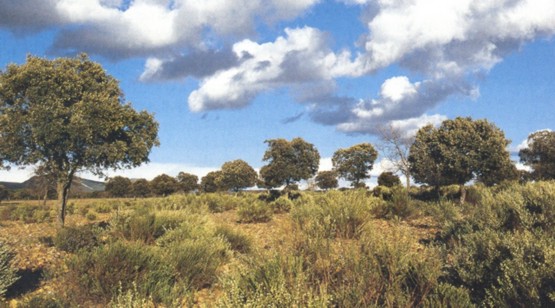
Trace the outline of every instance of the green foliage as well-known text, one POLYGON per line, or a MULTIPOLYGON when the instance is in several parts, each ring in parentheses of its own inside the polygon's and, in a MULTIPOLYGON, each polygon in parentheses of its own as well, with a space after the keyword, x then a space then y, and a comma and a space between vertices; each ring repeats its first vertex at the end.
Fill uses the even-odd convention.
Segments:
POLYGON ((89 60, 83 53, 75 58, 60 58, 53 60, 29 56, 26 63, 21 65, 11 64, 0 75, 0 166, 4 161, 19 166, 39 164, 44 168, 44 172, 57 180, 58 200, 61 204, 59 222, 64 224, 67 196, 76 172, 86 170, 101 176, 105 170, 137 166, 146 161, 152 147, 158 145, 157 135, 158 125, 151 114, 144 111, 137 113, 125 100, 117 81, 106 73, 100 65, 89 60))
POLYGON ((224 163, 221 169, 222 177, 220 183, 221 187, 228 189, 231 189, 236 192, 240 190, 245 188, 254 186, 256 184, 256 180, 258 176, 256 172, 249 164, 242 160, 236 160, 224 163))
POLYGON ((93 299, 99 302, 105 301, 118 295, 118 290, 126 291, 132 289, 134 281, 140 294, 151 297, 158 302, 164 299, 170 299, 175 281, 173 270, 157 247, 145 246, 138 243, 126 243, 118 241, 114 243, 98 247, 91 251, 81 250, 68 261, 68 282, 78 289, 72 295, 93 299))
POLYGON ((8 220, 21 221, 25 223, 34 223, 47 222, 51 221, 52 214, 51 209, 46 207, 33 205, 8 205, 10 206, 5 206, 0 209, 0 217, 4 220, 8 220))
POLYGON ((271 220, 273 215, 272 207, 265 203, 260 201, 256 201, 243 204, 239 207, 237 213, 238 217, 238 221, 242 223, 250 223, 267 222, 271 220))
POLYGON ((199 187, 198 180, 198 176, 191 174, 183 172, 180 172, 177 176, 177 181, 179 186, 179 190, 183 191, 184 192, 189 192, 197 190, 199 187))
POLYGON ((325 190, 332 189, 338 187, 338 183, 337 176, 336 172, 332 171, 320 171, 316 176, 315 180, 318 187, 325 190))
POLYGON ((311 286, 308 273, 304 270, 304 265, 301 258, 276 255, 269 258, 256 258, 250 259, 245 267, 223 280, 224 294, 219 304, 222 307, 328 307, 330 303, 330 297, 322 290, 311 286))
POLYGON ((12 265, 14 255, 4 243, 0 241, 0 300, 3 298, 8 288, 19 279, 18 278, 15 268, 12 265))
POLYGON ((313 201, 300 206, 295 206, 291 212, 291 217, 298 229, 312 236, 327 238, 356 238, 367 223, 371 217, 370 210, 382 202, 382 200, 367 196, 364 190, 346 192, 330 191, 322 195, 316 196, 313 201))
POLYGON ((216 192, 222 189, 221 185, 221 181, 223 177, 223 175, 221 171, 214 171, 207 173, 201 180, 201 184, 200 184, 202 192, 211 193, 216 192))
POLYGON ((125 177, 120 176, 116 176, 114 177, 109 179, 106 184, 105 189, 105 191, 109 193, 110 196, 117 197, 124 197, 129 195, 131 191, 132 185, 132 183, 130 179, 125 177))
POLYGON ((215 231, 215 235, 223 238, 229 245, 232 250, 241 253, 249 253, 252 249, 253 244, 251 238, 239 231, 227 226, 218 226, 215 231))
POLYGON ((532 176, 534 179, 543 180, 555 179, 555 132, 548 130, 543 130, 530 134, 528 137, 527 147, 520 150, 519 154, 521 162, 533 169, 532 176))
POLYGON ((67 227, 59 229, 56 235, 53 239, 54 246, 60 250, 73 253, 81 249, 91 250, 93 247, 98 246, 99 242, 98 238, 99 234, 99 230, 95 230, 93 226, 87 225, 89 226, 75 227, 67 227))
POLYGON ((417 214, 418 210, 416 206, 417 202, 411 199, 409 195, 405 189, 400 186, 396 188, 389 191, 390 195, 387 199, 386 203, 381 203, 372 209, 372 213, 378 218, 385 218, 389 219, 396 218, 407 219, 412 217, 417 214))
POLYGON ((377 179, 378 185, 388 187, 392 187, 401 185, 401 182, 398 176, 391 172, 382 172, 377 179))
POLYGON ((124 291, 121 285, 119 286, 118 293, 110 302, 109 305, 110 308, 155 308, 156 306, 151 297, 147 297, 143 295, 138 291, 137 286, 135 282, 133 282, 133 286, 129 289, 124 291))
POLYGON ((371 144, 366 143, 362 143, 346 149, 339 149, 333 154, 332 161, 334 167, 334 171, 341 177, 352 182, 352 187, 359 187, 361 181, 370 177, 369 172, 373 167, 374 161, 376 160, 378 153, 371 144))
POLYGON ((318 170, 320 157, 319 153, 313 144, 307 142, 301 138, 295 138, 290 141, 283 139, 274 139, 266 140, 268 147, 264 155, 263 160, 269 163, 260 169, 260 176, 264 181, 265 187, 271 188, 285 185, 287 186, 301 180, 310 178, 315 175, 318 170))
POLYGON ((0 205, 1 203, 1 202, 9 197, 9 191, 2 185, 0 185, 0 205))
POLYGON ((38 307, 45 308, 64 308, 64 303, 53 295, 49 294, 42 293, 40 294, 35 294, 29 297, 25 298, 22 302, 18 303, 17 308, 34 308, 38 307))
POLYGON ((160 174, 150 181, 150 185, 151 191, 154 195, 161 196, 166 196, 170 195, 174 193, 178 190, 179 186, 177 180, 171 176, 164 174, 160 174))
POLYGON ((135 197, 143 197, 143 198, 148 196, 151 194, 151 190, 149 181, 145 179, 137 179, 139 180, 135 180, 132 184, 132 195, 135 197))
POLYGON ((474 121, 470 118, 459 118, 444 121, 439 128, 435 128, 431 125, 425 126, 418 131, 415 141, 411 147, 408 159, 410 164, 410 171, 416 182, 437 186, 456 184, 462 185, 471 180, 476 175, 477 179, 487 185, 492 185, 517 175, 506 147, 509 142, 499 128, 485 120, 478 120, 474 121))
POLYGON ((289 212, 294 205, 294 203, 286 196, 282 196, 277 199, 271 202, 270 205, 274 212, 275 213, 284 213, 289 212))

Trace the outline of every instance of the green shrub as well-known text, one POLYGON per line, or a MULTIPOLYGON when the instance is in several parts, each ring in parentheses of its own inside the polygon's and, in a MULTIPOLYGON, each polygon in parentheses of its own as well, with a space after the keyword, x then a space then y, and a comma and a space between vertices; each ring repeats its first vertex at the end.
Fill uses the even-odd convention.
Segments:
POLYGON ((115 205, 117 208, 117 202, 111 202, 113 203, 105 202, 100 202, 102 203, 95 204, 94 209, 97 213, 111 213, 115 205))
POLYGON ((81 249, 85 249, 89 250, 96 246, 98 246, 99 242, 98 237, 98 231, 93 229, 93 227, 89 226, 84 226, 82 227, 66 227, 58 230, 57 234, 53 239, 54 246, 60 250, 73 253, 81 249))
POLYGON ((417 214, 418 211, 415 205, 417 202, 412 200, 408 193, 402 188, 398 187, 390 190, 391 194, 389 198, 385 203, 381 203, 377 206, 373 208, 372 213, 378 218, 384 218, 389 219, 396 218, 407 219, 412 217, 417 214))
POLYGON ((218 226, 215 231, 215 235, 222 237, 230 246, 231 249, 240 253, 249 253, 252 249, 252 240, 246 235, 227 226, 218 226))
POLYGON ((178 279, 190 290, 196 290, 209 286, 217 280, 216 270, 225 262, 227 255, 227 247, 226 243, 223 239, 216 237, 186 240, 173 244, 167 248, 168 256, 166 260, 170 262, 178 279))
POLYGON ((77 254, 68 261, 67 285, 77 288, 71 294, 101 303, 106 303, 111 299, 117 296, 119 292, 125 292, 133 288, 133 283, 136 283, 138 293, 144 296, 151 296, 155 302, 167 301, 171 302, 174 289, 175 281, 172 269, 158 248, 149 246, 145 246, 139 243, 124 243, 119 241, 114 243, 98 247, 91 251, 79 250, 77 254))
POLYGON ((21 221, 25 223, 29 223, 46 222, 51 221, 51 213, 50 208, 46 208, 41 206, 31 205, 12 205, 4 208, 1 215, 3 219, 8 220, 21 221))
POLYGON ((225 307, 328 307, 330 300, 324 289, 311 286, 308 273, 304 269, 304 265, 301 258, 276 255, 270 258, 249 259, 247 264, 241 269, 224 279, 223 284, 224 293, 218 306, 225 307))
POLYGON ((266 222, 271 220, 273 212, 271 207, 267 204, 263 202, 257 201, 245 203, 240 206, 237 213, 239 218, 239 222, 246 223, 251 223, 266 222))
POLYGON ((371 218, 371 210, 383 201, 377 198, 366 196, 366 191, 349 191, 345 192, 331 191, 314 198, 314 202, 308 203, 301 206, 297 206, 293 208, 291 215, 296 227, 311 236, 316 237, 333 238, 337 237, 344 238, 356 238, 362 229, 371 218))
POLYGON ((42 293, 38 294, 33 294, 32 296, 25 298, 22 302, 18 303, 17 308, 34 308, 38 307, 45 308, 60 308, 64 307, 64 303, 58 299, 53 295, 49 294, 42 293))
POLYGON ((290 211, 294 204, 293 203, 287 196, 282 196, 277 199, 276 200, 271 202, 270 205, 275 213, 285 213, 290 211))
POLYGON ((18 280, 15 268, 13 268, 12 263, 14 255, 8 248, 4 243, 0 242, 0 299, 3 298, 8 288, 14 283, 18 280))
POLYGON ((89 212, 86 216, 87 220, 92 221, 96 220, 98 218, 96 214, 92 212, 89 212))
POLYGON ((133 287, 124 291, 122 288, 121 283, 118 290, 118 294, 110 301, 109 306, 111 308, 155 308, 156 306, 151 297, 147 297, 143 295, 137 290, 137 286, 135 282, 133 282, 133 287))
POLYGON ((177 228, 185 219, 186 212, 166 211, 160 211, 153 213, 145 209, 139 209, 130 215, 122 215, 114 219, 114 228, 116 232, 122 235, 125 239, 140 241, 144 243, 151 244, 158 238, 164 235, 168 231, 177 228))

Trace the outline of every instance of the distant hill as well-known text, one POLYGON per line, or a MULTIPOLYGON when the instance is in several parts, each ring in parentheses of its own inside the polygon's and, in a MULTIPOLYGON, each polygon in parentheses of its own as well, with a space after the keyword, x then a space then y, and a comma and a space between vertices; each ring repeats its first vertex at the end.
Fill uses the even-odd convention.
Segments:
MULTIPOLYGON (((82 192, 86 192, 105 191, 105 183, 103 182, 86 179, 76 177, 73 182, 72 187, 75 191, 82 192)), ((13 190, 31 188, 33 187, 37 180, 37 176, 34 176, 29 179, 21 183, 13 182, 0 182, 0 185, 2 185, 8 189, 13 190)))

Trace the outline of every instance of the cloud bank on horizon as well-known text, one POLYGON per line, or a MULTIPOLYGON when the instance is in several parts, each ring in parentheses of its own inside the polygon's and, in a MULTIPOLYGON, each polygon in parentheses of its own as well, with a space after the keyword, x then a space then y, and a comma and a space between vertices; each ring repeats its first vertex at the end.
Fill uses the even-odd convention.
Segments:
POLYGON ((451 96, 479 97, 479 80, 507 55, 533 40, 551 38, 555 33, 555 2, 551 0, 335 0, 347 6, 359 6, 361 11, 360 20, 365 30, 358 41, 338 49, 332 48, 333 35, 311 25, 287 27, 273 40, 258 42, 260 27, 272 28, 300 18, 322 3, 317 0, 220 0, 204 1, 182 0, 0 0, 0 27, 10 29, 16 36, 56 28, 56 36, 50 47, 52 54, 70 54, 83 51, 117 61, 129 58, 145 58, 144 70, 140 77, 143 82, 159 82, 192 78, 199 81, 198 88, 188 95, 188 108, 194 112, 249 106, 260 93, 285 88, 291 90, 295 99, 306 107, 306 112, 296 116, 294 120, 306 114, 315 122, 333 126, 346 133, 375 133, 377 125, 390 124, 408 131, 414 131, 423 124, 441 122, 446 116, 427 113, 451 96), (363 98, 340 95, 339 79, 354 79, 375 74, 392 67, 398 67, 402 74, 393 75, 383 80, 377 97, 363 98))

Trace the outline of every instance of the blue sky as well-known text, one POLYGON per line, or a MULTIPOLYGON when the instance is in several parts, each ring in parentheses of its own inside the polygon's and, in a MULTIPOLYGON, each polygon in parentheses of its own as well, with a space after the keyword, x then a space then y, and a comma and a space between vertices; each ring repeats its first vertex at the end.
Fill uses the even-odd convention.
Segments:
MULTIPOLYGON (((0 65, 2 69, 9 63, 23 63, 27 54, 52 58, 86 52, 119 81, 128 101, 137 109, 152 111, 160 125, 160 147, 153 149, 149 164, 133 170, 110 172, 136 178, 151 178, 162 173, 174 175, 182 171, 203 175, 230 160, 243 159, 256 168, 261 168, 266 139, 301 137, 317 146, 322 157, 322 169, 330 169, 330 158, 335 150, 363 142, 377 143, 376 126, 391 124, 409 133, 428 123, 438 124, 444 119, 465 116, 488 119, 501 128, 512 141, 511 150, 515 150, 532 131, 555 127, 555 3, 551 0, 337 0, 213 0, 207 1, 169 0, 0 0, 0 65)), ((29 169, 0 171, 0 180, 23 181, 32 173, 29 169)), ((376 175, 388 166, 378 164, 372 174, 376 175)))

